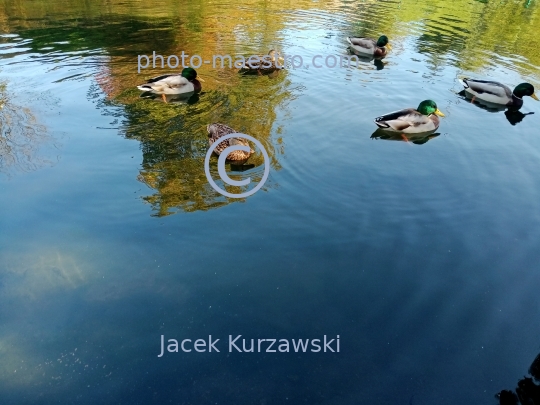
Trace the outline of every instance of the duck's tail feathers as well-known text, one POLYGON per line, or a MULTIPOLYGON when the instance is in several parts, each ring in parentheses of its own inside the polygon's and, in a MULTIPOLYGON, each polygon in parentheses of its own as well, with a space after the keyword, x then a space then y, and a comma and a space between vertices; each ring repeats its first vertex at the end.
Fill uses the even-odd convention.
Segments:
POLYGON ((152 84, 147 84, 149 83, 137 86, 138 89, 142 91, 149 91, 160 94, 164 92, 166 92, 165 91, 167 87, 166 86, 158 85, 154 83, 152 84))
POLYGON ((350 45, 354 45, 353 44, 351 40, 350 37, 347 37, 347 40, 350 45))
POLYGON ((469 88, 469 86, 467 82, 470 78, 466 76, 462 75, 458 75, 457 79, 464 87, 465 88, 469 88))

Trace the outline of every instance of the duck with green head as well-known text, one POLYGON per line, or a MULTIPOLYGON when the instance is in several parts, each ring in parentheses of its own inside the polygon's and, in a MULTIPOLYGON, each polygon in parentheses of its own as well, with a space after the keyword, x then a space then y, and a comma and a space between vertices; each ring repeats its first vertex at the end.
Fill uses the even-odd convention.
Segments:
POLYGON ((540 99, 536 96, 534 86, 529 83, 522 83, 517 86, 512 91, 510 87, 495 81, 470 79, 466 77, 460 77, 459 79, 460 83, 464 86, 465 92, 471 95, 473 102, 475 98, 494 104, 502 105, 519 109, 523 106, 523 96, 529 96, 538 101, 540 99))
POLYGON ((398 132, 405 134, 421 133, 435 131, 439 126, 439 116, 444 117, 444 115, 438 108, 436 103, 431 100, 424 100, 419 105, 417 109, 410 108, 390 113, 377 117, 374 121, 377 126, 383 130, 391 132, 398 132))
POLYGON ((371 38, 357 37, 348 37, 347 40, 349 43, 352 50, 356 53, 377 57, 381 57, 386 56, 388 50, 392 50, 388 40, 387 36, 383 35, 377 40, 371 38))
POLYGON ((197 76, 197 72, 191 66, 183 69, 180 74, 172 74, 159 76, 148 80, 147 82, 141 85, 137 86, 138 90, 162 95, 163 100, 166 102, 165 95, 176 95, 188 93, 197 93, 201 91, 202 87, 200 82, 201 78, 197 76))

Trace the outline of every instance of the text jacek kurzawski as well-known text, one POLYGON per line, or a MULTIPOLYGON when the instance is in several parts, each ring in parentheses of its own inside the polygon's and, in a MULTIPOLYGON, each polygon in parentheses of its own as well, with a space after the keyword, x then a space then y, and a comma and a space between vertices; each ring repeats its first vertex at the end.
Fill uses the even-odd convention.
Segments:
POLYGON ((278 339, 274 338, 256 339, 253 338, 249 339, 243 338, 242 335, 228 335, 226 347, 222 339, 216 339, 209 335, 207 339, 166 339, 164 335, 161 335, 160 340, 161 345, 160 354, 156 357, 161 357, 166 353, 180 353, 178 352, 193 353, 215 352, 242 353, 297 353, 302 352, 306 353, 310 352, 315 353, 340 353, 340 338, 338 334, 334 339, 323 334, 322 339, 278 339))

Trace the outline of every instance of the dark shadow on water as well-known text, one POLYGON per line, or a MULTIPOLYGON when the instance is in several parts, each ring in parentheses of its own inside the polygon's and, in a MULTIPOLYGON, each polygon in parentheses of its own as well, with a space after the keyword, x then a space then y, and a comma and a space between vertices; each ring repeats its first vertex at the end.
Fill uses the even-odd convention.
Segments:
POLYGON ((255 167, 255 164, 246 164, 230 163, 230 165, 231 171, 236 172, 243 172, 251 169, 255 167))
POLYGON ((391 132, 385 131, 379 128, 371 135, 371 139, 380 139, 384 140, 393 141, 409 142, 417 145, 421 145, 426 143, 430 140, 436 138, 441 134, 433 131, 415 134, 404 134, 395 132, 391 132))
POLYGON ((513 111, 513 110, 508 109, 505 113, 505 115, 507 119, 510 123, 513 126, 522 121, 525 117, 525 116, 534 114, 534 112, 525 113, 525 114, 518 110, 513 111))
POLYGON ((540 383, 540 354, 538 354, 530 367, 528 372, 533 377, 525 377, 518 381, 515 391, 503 390, 496 395, 500 405, 540 405, 540 386, 534 382, 540 383))

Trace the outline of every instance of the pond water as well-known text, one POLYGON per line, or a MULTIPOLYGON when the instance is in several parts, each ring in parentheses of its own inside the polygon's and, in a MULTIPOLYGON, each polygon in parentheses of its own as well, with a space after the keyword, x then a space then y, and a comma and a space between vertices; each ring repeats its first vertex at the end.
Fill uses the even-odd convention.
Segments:
MULTIPOLYGON (((526 97, 517 122, 510 122, 504 112, 490 112, 460 97, 459 75, 493 79, 512 85, 527 81, 540 88, 540 13, 537 1, 473 1, 261 1, 200 0, 188 2, 123 0, 50 2, 43 0, 3 0, 0 4, 0 400, 1 404, 377 404, 408 405, 491 404, 497 391, 515 386, 540 348, 540 252, 540 132, 540 103, 526 97), (202 93, 187 104, 140 98, 136 85, 172 69, 137 69, 137 55, 199 54, 205 60, 217 54, 263 55, 271 49, 302 57, 306 64, 296 69, 289 65, 275 76, 240 75, 233 69, 203 65, 197 71, 204 80, 202 93), (226 198, 211 188, 205 176, 206 124, 219 121, 260 140, 270 157, 270 175, 263 188, 249 198, 226 198), (384 113, 418 105, 423 99, 433 99, 445 115, 436 134, 405 141, 379 138, 372 119, 384 113), (388 35, 393 49, 383 61, 360 61, 357 66, 316 69, 308 64, 315 55, 348 55, 347 36, 380 36, 388 35), (228 353, 228 335, 251 339, 339 339, 340 352, 228 353), (161 335, 170 340, 219 338, 218 353, 181 352, 160 355, 161 335)), ((247 174, 259 180, 263 173, 262 156, 257 153, 247 174)))

